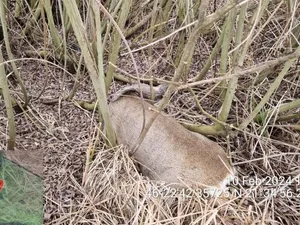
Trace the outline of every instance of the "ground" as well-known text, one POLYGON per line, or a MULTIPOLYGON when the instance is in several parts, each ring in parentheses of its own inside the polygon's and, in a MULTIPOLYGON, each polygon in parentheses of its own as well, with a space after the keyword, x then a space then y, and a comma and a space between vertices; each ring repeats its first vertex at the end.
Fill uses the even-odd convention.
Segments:
MULTIPOLYGON (((44 179, 44 224, 153 224, 157 223, 168 224, 197 224, 201 223, 228 224, 299 224, 300 191, 299 170, 300 162, 299 153, 300 133, 289 124, 300 124, 297 119, 286 122, 275 122, 271 120, 264 124, 252 123, 242 132, 233 132, 227 137, 208 137, 220 144, 228 154, 237 171, 237 177, 232 188, 237 191, 235 196, 220 200, 210 199, 203 196, 181 196, 178 192, 175 197, 164 191, 158 199, 157 190, 149 180, 141 175, 124 146, 119 146, 114 149, 109 148, 100 140, 101 134, 97 111, 89 111, 80 107, 75 100, 90 100, 94 98, 93 88, 87 72, 83 71, 79 89, 73 101, 65 101, 64 99, 73 87, 75 75, 62 69, 63 63, 51 60, 48 65, 36 55, 30 59, 26 52, 30 48, 37 49, 43 45, 32 45, 16 36, 12 41, 15 57, 21 59, 16 63, 31 99, 29 108, 24 112, 14 112, 17 130, 16 148, 12 151, 6 150, 7 130, 6 110, 0 110, 0 149, 4 150, 8 158, 27 168, 44 179), (91 150, 95 150, 92 164, 87 168, 87 153, 91 150), (267 179, 263 185, 249 183, 254 177, 267 179), (42 91, 46 87, 40 98, 36 99, 42 91), (239 190, 251 190, 247 192, 240 193, 239 190), (278 191, 272 195, 270 191, 278 191), (283 187, 279 191, 276 187, 283 187), (296 179, 289 183, 290 179, 296 179)), ((255 75, 240 77, 240 83, 228 122, 234 124, 237 118, 246 118, 252 107, 266 93, 266 89, 275 78, 271 75, 257 86, 252 86, 255 75), (252 84, 244 86, 248 82, 252 84)), ((187 121, 196 124, 212 124, 212 121, 202 114, 194 102, 193 97, 188 91, 184 90, 174 94, 169 105, 165 111, 180 122, 187 121)), ((154 76, 166 79, 173 76, 174 70, 167 58, 162 57, 163 44, 157 44, 155 51, 156 57, 147 58, 144 52, 134 54, 141 74, 149 72, 150 66, 154 76)), ((273 96, 265 109, 275 108, 300 96, 299 76, 295 67, 273 96)), ((221 105, 221 100, 211 89, 214 84, 199 85, 194 89, 204 109, 215 117, 221 105)), ((209 54, 214 40, 214 35, 209 34, 199 40, 189 76, 194 76, 203 65, 209 54)), ((268 54, 259 48, 253 47, 253 55, 248 55, 249 64, 257 64, 268 54)), ((129 57, 120 57, 117 66, 131 74, 135 73, 129 57)), ((10 90, 16 98, 20 90, 15 81, 10 77, 10 90)), ((114 80, 109 93, 109 99, 120 86, 126 84, 114 80)), ((210 77, 215 76, 214 72, 219 66, 217 60, 213 71, 208 72, 210 77)), ((9 75, 12 70, 8 65, 5 70, 9 75)), ((0 98, 0 108, 4 109, 4 102, 0 98)), ((272 75, 279 74, 280 69, 272 75)))

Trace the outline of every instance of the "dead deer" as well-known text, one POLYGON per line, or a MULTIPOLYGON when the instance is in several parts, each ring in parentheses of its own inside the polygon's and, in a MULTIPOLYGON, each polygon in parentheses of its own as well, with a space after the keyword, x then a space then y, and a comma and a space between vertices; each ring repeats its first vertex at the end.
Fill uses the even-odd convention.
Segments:
POLYGON ((146 125, 152 116, 159 113, 137 150, 133 153, 133 157, 140 163, 143 175, 147 176, 153 180, 159 180, 174 187, 197 187, 208 188, 213 191, 217 189, 222 191, 233 177, 234 171, 230 163, 226 154, 221 146, 200 134, 189 131, 181 125, 173 118, 162 112, 158 113, 154 106, 144 101, 144 105, 140 98, 129 96, 125 97, 120 97, 110 104, 110 113, 113 126, 116 133, 117 141, 120 144, 126 145, 131 149, 135 147, 143 127, 143 118, 146 125), (143 106, 145 110, 143 115, 143 106))

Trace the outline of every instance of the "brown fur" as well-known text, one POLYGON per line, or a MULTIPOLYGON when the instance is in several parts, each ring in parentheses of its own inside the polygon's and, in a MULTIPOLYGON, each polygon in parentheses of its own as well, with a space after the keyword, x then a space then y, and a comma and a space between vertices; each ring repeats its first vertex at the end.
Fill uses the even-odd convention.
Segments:
MULTIPOLYGON (((178 178, 182 180, 187 184, 193 186, 197 185, 202 186, 206 185, 210 186, 219 187, 223 180, 227 178, 233 171, 226 154, 222 148, 216 143, 201 135, 190 131, 183 127, 173 118, 161 112, 153 123, 137 151, 133 155, 135 159, 141 163, 143 174, 155 180, 160 180, 183 187, 178 178)), ((119 144, 123 144, 133 148, 137 142, 139 136, 142 129, 143 117, 143 109, 142 100, 132 97, 122 97, 109 105, 113 126, 116 132, 117 140, 119 144)), ((149 121, 150 117, 157 113, 151 104, 144 102, 146 123, 149 121)))

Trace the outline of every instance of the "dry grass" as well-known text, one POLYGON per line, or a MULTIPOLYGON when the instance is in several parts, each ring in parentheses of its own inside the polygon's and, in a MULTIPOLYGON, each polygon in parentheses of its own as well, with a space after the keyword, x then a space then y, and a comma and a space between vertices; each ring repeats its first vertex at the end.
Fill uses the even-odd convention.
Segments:
MULTIPOLYGON (((236 164, 240 180, 236 180, 230 189, 231 194, 221 199, 208 198, 198 190, 191 190, 184 193, 180 192, 174 193, 172 188, 163 190, 162 186, 152 183, 138 173, 132 159, 128 158, 127 149, 120 146, 113 149, 103 149, 99 151, 91 166, 84 185, 80 185, 73 178, 73 184, 82 195, 80 203, 76 206, 72 206, 62 215, 50 224, 60 224, 259 224, 296 224, 299 220, 299 196, 290 196, 289 193, 300 195, 293 188, 297 182, 287 187, 275 185, 274 181, 265 181, 265 185, 249 185, 250 179, 244 177, 275 177, 283 174, 282 172, 278 174, 278 169, 287 171, 283 167, 288 165, 299 169, 299 165, 289 163, 296 154, 285 155, 281 153, 276 157, 265 157, 266 162, 269 166, 263 170, 262 160, 248 160, 239 158, 241 162, 236 164), (268 191, 278 191, 277 195, 268 191)), ((295 177, 296 171, 283 175, 295 177)), ((277 153, 274 148, 271 156, 277 153)))
MULTIPOLYGON (((46 69, 40 61, 34 60, 21 60, 17 62, 22 71, 22 76, 31 96, 38 96, 47 76, 49 76, 47 87, 41 99, 32 102, 29 111, 29 117, 24 114, 16 114, 16 120, 18 132, 16 152, 29 152, 32 164, 42 163, 45 189, 45 224, 204 224, 300 224, 300 134, 296 127, 299 123, 299 117, 288 121, 275 120, 287 114, 281 114, 275 111, 261 123, 252 122, 245 130, 230 133, 229 137, 210 137, 226 149, 237 171, 237 175, 226 196, 218 199, 208 198, 198 190, 189 189, 185 193, 175 192, 160 184, 156 184, 143 177, 123 146, 111 149, 101 142, 94 145, 95 139, 93 134, 98 132, 98 124, 93 113, 82 109, 72 102, 61 101, 53 105, 45 104, 44 100, 56 98, 61 100, 71 90, 75 77, 62 71, 59 66, 46 69), (86 152, 89 148, 95 149, 95 156, 85 175, 86 152), (36 161, 43 154, 44 162, 36 161), (34 118, 35 124, 28 117, 34 118), (258 183, 251 184, 255 179, 258 183)), ((289 52, 290 32, 285 15, 285 7, 281 6, 272 18, 271 7, 261 22, 270 21, 261 32, 255 31, 258 35, 251 45, 245 61, 246 68, 281 56, 289 52)), ((256 85, 252 84, 257 77, 256 73, 241 76, 227 123, 235 125, 247 117, 264 95, 282 68, 278 66, 264 79, 256 85)), ((143 76, 150 76, 167 79, 173 76, 175 66, 172 60, 178 44, 178 35, 153 46, 153 55, 149 58, 147 50, 134 53, 140 72, 143 76)), ((181 91, 174 94, 166 111, 180 121, 209 125, 213 122, 201 114, 189 92, 181 91)), ((291 69, 262 111, 277 109, 280 105, 300 98, 299 60, 291 69)), ((211 33, 201 37, 196 47, 189 78, 197 74, 210 54, 216 35, 215 31, 220 31, 217 23, 211 33)), ((218 95, 214 92, 215 83, 193 88, 204 110, 216 117, 222 104, 218 95)), ((22 39, 16 25, 10 32, 13 39, 15 56, 21 59, 25 56, 27 50, 35 51, 43 48, 42 37, 37 28, 33 31, 37 36, 30 42, 26 39, 22 39)), ((95 96, 88 76, 85 73, 75 98, 89 100, 95 96)), ((5 111, 1 110, 0 115, 0 148, 4 149, 7 136, 5 111)), ((134 69, 128 56, 119 56, 117 67, 133 75, 134 69)), ((219 59, 216 59, 206 77, 215 77, 219 69, 219 59)), ((178 29, 176 20, 172 20, 169 25, 169 29, 178 29)), ((124 83, 114 81, 111 93, 124 83)), ((13 93, 19 92, 18 88, 13 82, 9 84, 13 93)), ((146 38, 142 36, 134 43, 142 46, 146 38)), ((299 113, 298 108, 287 113, 299 113)), ((299 20, 299 9, 294 16, 299 20)), ((4 107, 0 100, 0 108, 4 107)))
POLYGON ((157 197, 157 193, 154 185, 139 174, 132 160, 128 157, 127 150, 121 146, 114 149, 103 150, 99 151, 91 166, 84 186, 76 185, 82 194, 82 200, 80 204, 74 208, 75 212, 65 214, 57 220, 52 222, 60 224, 153 224, 190 224, 209 223, 209 221, 220 221, 227 222, 236 220, 236 222, 244 221, 248 214, 243 214, 239 216, 241 218, 234 218, 236 213, 234 200, 226 200, 206 199, 195 196, 199 193, 189 193, 189 195, 182 195, 179 193, 166 193, 160 192, 161 196, 157 197))

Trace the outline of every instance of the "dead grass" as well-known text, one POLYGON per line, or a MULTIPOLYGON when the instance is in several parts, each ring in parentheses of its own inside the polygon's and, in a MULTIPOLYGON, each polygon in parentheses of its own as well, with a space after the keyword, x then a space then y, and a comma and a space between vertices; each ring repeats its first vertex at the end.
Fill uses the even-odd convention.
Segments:
MULTIPOLYGON (((275 181, 265 181, 263 185, 251 185, 247 183, 251 182, 250 177, 263 178, 285 176, 296 177, 299 172, 299 163, 290 163, 292 158, 296 157, 296 154, 285 155, 281 153, 276 157, 266 157, 267 169, 262 165, 263 159, 248 160, 239 158, 242 162, 235 164, 239 174, 230 189, 231 194, 221 199, 208 198, 198 190, 191 190, 184 193, 179 191, 175 193, 172 188, 168 188, 151 182, 139 174, 132 160, 128 156, 127 148, 119 146, 114 149, 101 149, 91 165, 85 182, 82 186, 73 178, 73 185, 82 196, 79 205, 71 206, 65 213, 50 223, 59 224, 283 224, 287 223, 294 224, 299 220, 299 197, 299 193, 293 191, 294 196, 290 196, 290 190, 298 181, 284 189, 287 179, 280 186, 275 185, 275 181), (286 171, 283 167, 288 165, 297 170, 287 174, 277 169, 286 171), (277 194, 270 191, 278 191, 277 194)), ((274 148, 271 156, 277 153, 274 148)))
MULTIPOLYGON (((186 193, 174 192, 170 188, 151 182, 141 175, 125 147, 119 146, 111 150, 101 142, 94 145, 93 133, 98 130, 98 124, 93 113, 85 111, 72 102, 63 101, 55 104, 44 104, 45 99, 61 99, 70 91, 75 77, 64 73, 57 67, 51 65, 47 71, 41 62, 36 60, 20 60, 18 65, 31 96, 38 96, 47 76, 49 76, 47 88, 41 99, 32 102, 28 116, 24 114, 16 114, 16 120, 18 132, 16 152, 22 152, 20 164, 24 163, 24 155, 29 155, 29 168, 39 166, 36 172, 42 174, 40 167, 44 168, 43 172, 45 192, 45 224, 237 224, 300 224, 300 130, 293 129, 293 125, 299 125, 299 119, 277 122, 276 119, 282 115, 275 112, 261 124, 252 122, 243 132, 233 132, 228 138, 211 137, 226 149, 237 171, 237 176, 226 197, 220 199, 208 198, 198 190, 190 190, 186 193), (95 156, 83 180, 87 148, 94 146, 95 156), (34 118, 35 124, 28 118, 34 118)), ((286 49, 290 30, 285 26, 284 9, 282 7, 253 43, 247 56, 246 65, 251 66, 281 56, 286 49)), ((280 65, 256 86, 251 85, 258 74, 251 74, 240 79, 238 88, 227 124, 235 124, 246 118, 260 100, 280 70, 280 65)), ((178 39, 173 37, 170 42, 166 42, 153 46, 153 55, 149 60, 147 51, 134 53, 140 72, 145 76, 150 74, 161 79, 173 76, 174 65, 170 58, 176 50, 178 39)), ((187 121, 191 123, 209 125, 213 122, 202 115, 188 92, 182 91, 174 94, 166 111, 180 121, 187 121)), ((276 92, 263 110, 277 109, 281 104, 300 98, 299 66, 295 65, 289 72, 276 92)), ((212 115, 216 116, 221 105, 219 97, 213 91, 214 84, 207 84, 194 89, 203 108, 212 115)), ((198 42, 189 76, 197 74, 210 53, 215 36, 209 33, 198 42)), ((15 56, 21 59, 25 57, 25 50, 35 50, 44 48, 40 37, 30 41, 21 39, 17 28, 10 31, 13 38, 15 56)), ((89 100, 95 97, 88 77, 85 73, 75 98, 89 100)), ((7 136, 7 123, 5 111, 0 110, 0 148, 4 149, 7 136)), ((120 57, 116 66, 132 74, 134 70, 128 56, 120 57)), ((207 77, 214 77, 219 70, 219 60, 216 59, 207 77)), ((18 87, 11 82, 10 86, 13 93, 19 92, 18 87)), ((115 82, 112 89, 125 84, 115 82)), ((288 113, 300 113, 298 108, 288 113)), ((0 99, 0 106, 3 110, 3 103, 0 99)))

